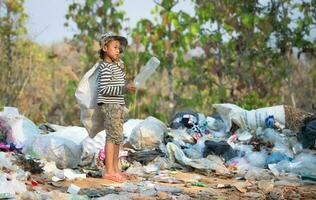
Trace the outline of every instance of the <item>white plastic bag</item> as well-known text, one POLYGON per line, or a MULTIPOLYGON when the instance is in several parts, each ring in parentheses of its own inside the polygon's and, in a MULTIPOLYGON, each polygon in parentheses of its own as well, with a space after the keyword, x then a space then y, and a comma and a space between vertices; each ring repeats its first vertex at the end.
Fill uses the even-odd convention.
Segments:
POLYGON ((57 167, 62 169, 65 168, 74 168, 78 166, 80 159, 81 154, 81 150, 80 145, 75 144, 73 141, 63 138, 52 135, 48 134, 50 135, 44 135, 37 137, 32 146, 33 148, 33 152, 37 154, 39 157, 47 159, 49 161, 55 161, 57 167))
POLYGON ((98 133, 105 129, 103 123, 104 122, 102 112, 97 105, 97 97, 98 93, 97 89, 98 85, 98 67, 99 63, 96 63, 83 77, 78 85, 75 95, 76 99, 80 106, 81 112, 80 117, 81 121, 87 130, 91 139, 98 133))
POLYGON ((244 130, 255 130, 259 127, 265 127, 265 120, 268 116, 273 115, 276 122, 277 122, 282 125, 285 125, 285 118, 284 107, 283 105, 263 108, 258 109, 254 110, 248 111, 239 107, 239 106, 232 104, 213 104, 213 106, 223 119, 226 125, 227 125, 226 131, 227 133, 230 129, 233 121, 236 125, 237 125, 244 130))
POLYGON ((63 126, 63 128, 59 128, 56 132, 53 132, 48 135, 50 135, 66 139, 70 140, 75 143, 75 144, 80 145, 83 140, 88 136, 88 134, 85 128, 76 126, 63 126))
POLYGON ((99 151, 104 148, 106 140, 106 135, 105 131, 101 131, 103 132, 98 133, 93 139, 89 137, 85 138, 81 143, 82 152, 79 165, 81 166, 85 166, 89 165, 94 166, 95 164, 95 160, 98 155, 99 151))
POLYGON ((83 77, 79 83, 77 89, 75 93, 75 96, 80 106, 84 107, 85 108, 95 108, 97 105, 97 99, 98 91, 97 93, 98 81, 98 68, 99 62, 97 62, 83 77))
POLYGON ((22 115, 19 114, 17 110, 15 111, 17 112, 7 112, 8 110, 5 106, 4 112, 0 112, 0 115, 5 118, 9 126, 11 127, 12 131, 12 135, 8 136, 6 142, 9 143, 14 143, 14 144, 19 146, 23 146, 23 148, 22 152, 25 153, 28 149, 36 137, 40 135, 40 132, 36 125, 30 120, 22 115))
POLYGON ((133 129, 132 133, 129 138, 128 142, 131 144, 134 149, 139 150, 151 149, 159 147, 159 146, 163 139, 163 134, 167 129, 166 125, 162 122, 159 120, 151 116, 147 118, 136 127, 133 129))

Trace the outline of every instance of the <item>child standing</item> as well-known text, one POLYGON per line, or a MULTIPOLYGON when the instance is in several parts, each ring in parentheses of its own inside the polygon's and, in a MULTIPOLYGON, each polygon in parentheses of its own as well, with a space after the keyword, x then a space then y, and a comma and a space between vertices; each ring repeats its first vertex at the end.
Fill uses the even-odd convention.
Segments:
POLYGON ((99 65, 98 97, 97 102, 101 109, 104 115, 104 124, 106 133, 105 156, 105 171, 102 177, 117 182, 123 182, 127 180, 126 174, 123 174, 120 170, 118 165, 119 161, 119 153, 120 145, 123 141, 124 104, 125 106, 124 94, 127 92, 135 92, 136 90, 134 83, 126 83, 124 66, 120 59, 120 54, 122 53, 122 49, 126 47, 128 42, 123 36, 115 36, 108 33, 99 38, 100 48, 99 53, 102 60, 99 65))

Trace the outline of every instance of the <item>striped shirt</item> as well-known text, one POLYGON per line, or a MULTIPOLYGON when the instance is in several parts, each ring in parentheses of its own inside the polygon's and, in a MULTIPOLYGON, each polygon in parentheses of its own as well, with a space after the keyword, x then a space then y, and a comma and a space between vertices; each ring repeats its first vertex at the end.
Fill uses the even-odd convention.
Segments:
POLYGON ((98 68, 99 69, 98 86, 98 97, 97 101, 98 105, 105 103, 117 103, 123 105, 125 104, 124 96, 126 89, 125 78, 125 74, 124 69, 121 69, 117 63, 107 63, 103 61, 101 61, 98 68))

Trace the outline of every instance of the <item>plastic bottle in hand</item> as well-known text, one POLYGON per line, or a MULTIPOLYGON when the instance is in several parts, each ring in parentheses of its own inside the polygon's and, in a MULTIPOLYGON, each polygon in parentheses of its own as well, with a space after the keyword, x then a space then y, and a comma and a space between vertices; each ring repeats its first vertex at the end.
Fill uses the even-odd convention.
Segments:
POLYGON ((135 85, 137 89, 144 88, 146 80, 154 73, 158 66, 159 66, 160 62, 156 57, 152 57, 146 64, 143 68, 142 66, 140 73, 135 77, 134 82, 135 85))

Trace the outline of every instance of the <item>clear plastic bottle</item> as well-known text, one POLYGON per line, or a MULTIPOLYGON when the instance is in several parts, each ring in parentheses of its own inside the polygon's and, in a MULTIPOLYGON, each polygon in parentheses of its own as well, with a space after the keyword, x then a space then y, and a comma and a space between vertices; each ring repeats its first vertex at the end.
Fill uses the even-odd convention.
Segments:
POLYGON ((143 88, 145 87, 145 83, 148 78, 154 73, 158 66, 159 66, 160 62, 156 57, 152 57, 146 64, 143 68, 142 66, 140 73, 135 77, 134 82, 135 85, 137 89, 143 88))

